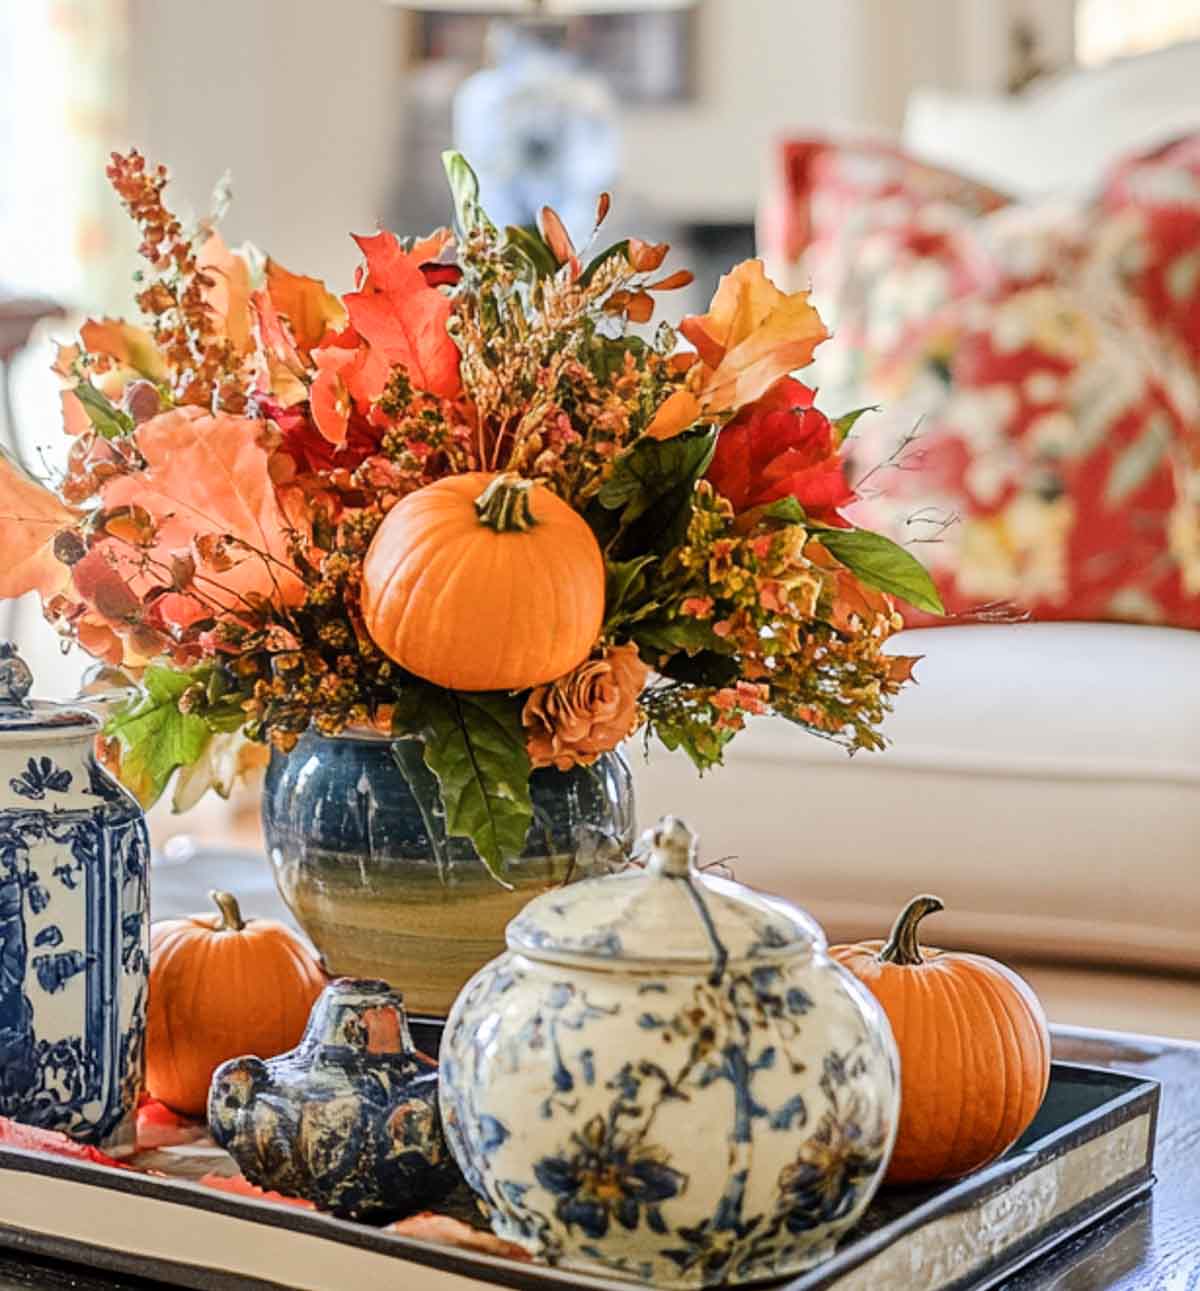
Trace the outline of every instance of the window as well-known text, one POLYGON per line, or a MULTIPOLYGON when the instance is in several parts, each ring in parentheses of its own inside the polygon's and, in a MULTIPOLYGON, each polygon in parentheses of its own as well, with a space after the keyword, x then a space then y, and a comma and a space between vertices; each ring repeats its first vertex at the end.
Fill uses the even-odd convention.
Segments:
POLYGON ((1200 38, 1200 5, 1194 0, 1079 0, 1076 9, 1076 50, 1079 64, 1094 65, 1119 57, 1152 51, 1178 42, 1200 38))

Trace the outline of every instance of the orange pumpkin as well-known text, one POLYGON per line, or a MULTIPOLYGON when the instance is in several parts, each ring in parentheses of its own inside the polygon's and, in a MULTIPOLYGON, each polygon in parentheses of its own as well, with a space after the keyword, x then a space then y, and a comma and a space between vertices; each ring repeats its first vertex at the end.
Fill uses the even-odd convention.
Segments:
POLYGON ((228 893, 212 892, 218 915, 197 915, 157 922, 151 929, 151 959, 146 1041, 146 1088, 151 1097, 186 1115, 204 1115, 213 1069, 229 1059, 250 1053, 268 1059, 297 1045, 314 1002, 326 983, 319 962, 297 935, 277 921, 262 918, 243 921, 236 899, 228 893))
POLYGON ((599 635, 604 613, 605 567, 597 540, 580 514, 543 486, 510 474, 469 473, 445 478, 401 499, 388 514, 376 534, 364 562, 362 584, 365 626, 381 650, 408 671, 442 687, 466 691, 521 690, 564 676, 589 655, 599 635))
POLYGON ((898 1135, 886 1178, 888 1182, 905 1183, 960 1177, 1002 1155, 1028 1127, 1044 1099, 1050 1072, 1050 1043, 1044 1011, 1031 989, 1015 972, 987 957, 920 947, 916 930, 923 917, 945 908, 936 897, 918 896, 899 914, 888 940, 830 947, 830 954, 863 982, 881 1004, 891 1024, 901 1059, 901 1108, 898 1135))

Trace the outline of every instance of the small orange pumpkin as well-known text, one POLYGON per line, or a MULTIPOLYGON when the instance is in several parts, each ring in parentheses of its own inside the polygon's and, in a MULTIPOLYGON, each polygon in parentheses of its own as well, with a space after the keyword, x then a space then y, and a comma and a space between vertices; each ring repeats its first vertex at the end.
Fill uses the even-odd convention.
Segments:
POLYGON ((916 930, 923 917, 945 908, 937 897, 918 896, 899 914, 888 940, 830 947, 830 954, 864 983, 881 1004, 891 1024, 901 1059, 901 1108, 898 1134, 886 1179, 896 1184, 960 1177, 1002 1155, 1032 1122, 1046 1093, 1050 1069, 1050 1042, 1044 1011, 1030 987, 1011 969, 984 956, 920 947, 916 930))
POLYGON ((219 913, 159 921, 151 928, 151 957, 146 1042, 146 1085, 149 1095, 177 1111, 192 1116, 204 1115, 213 1069, 227 1060, 249 1053, 268 1059, 297 1045, 312 1007, 327 982, 318 960, 296 934, 277 921, 266 919, 243 921, 236 899, 227 892, 211 892, 219 913))
POLYGON ((604 616, 605 568, 599 545, 589 526, 574 509, 543 486, 510 474, 469 473, 444 478, 403 498, 385 517, 363 563, 362 608, 368 632, 382 651, 408 671, 439 686, 466 691, 521 690, 560 678, 586 659, 597 641, 604 616))

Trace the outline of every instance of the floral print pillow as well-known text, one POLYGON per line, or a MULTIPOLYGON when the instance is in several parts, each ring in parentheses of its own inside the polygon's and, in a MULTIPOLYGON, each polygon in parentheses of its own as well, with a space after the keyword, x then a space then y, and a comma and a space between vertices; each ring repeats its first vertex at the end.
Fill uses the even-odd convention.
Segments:
POLYGON ((1091 206, 1018 205, 980 186, 878 147, 820 148, 804 167, 809 189, 796 193, 808 242, 797 271, 811 277, 816 301, 833 325, 834 337, 819 353, 819 378, 826 407, 881 402, 884 412, 861 419, 855 428, 859 523, 890 530, 899 541, 919 542, 952 615, 1028 614, 1040 619, 1125 620, 1200 628, 1200 136, 1121 162, 1091 206))

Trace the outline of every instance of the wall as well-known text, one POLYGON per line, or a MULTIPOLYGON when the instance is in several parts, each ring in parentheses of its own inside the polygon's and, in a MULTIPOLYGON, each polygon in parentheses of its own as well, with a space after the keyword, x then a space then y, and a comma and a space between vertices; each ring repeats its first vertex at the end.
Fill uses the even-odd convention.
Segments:
POLYGON ((384 192, 392 177, 398 79, 405 59, 405 14, 380 0, 205 0, 130 0, 132 30, 130 136, 149 156, 171 164, 176 177, 173 190, 203 213, 213 184, 227 168, 232 173, 234 201, 223 227, 230 242, 253 239, 290 267, 347 285, 357 256, 347 232, 372 232, 380 217, 384 192))
POLYGON ((1006 82, 1010 20, 1025 15, 1037 23, 1046 55, 1056 63, 1070 60, 1072 0, 766 0, 700 0, 695 101, 670 108, 639 112, 625 122, 632 190, 665 213, 698 219, 750 219, 773 139, 797 131, 895 135, 900 130, 909 90, 920 84, 975 91, 1000 91, 1006 82))
MULTIPOLYGON (((151 154, 174 164, 180 189, 202 210, 212 183, 227 167, 233 172, 235 203, 225 227, 233 242, 253 235, 284 262, 345 283, 354 260, 345 233, 372 229, 395 177, 400 92, 406 59, 407 16, 399 5, 375 0, 207 0, 202 9, 186 0, 129 0, 134 35, 130 135, 151 154)), ((896 133, 909 90, 916 82, 979 90, 1003 84, 1009 15, 1022 10, 1054 15, 1057 34, 1072 0, 699 0, 694 100, 629 114, 625 122, 629 191, 663 215, 705 221, 750 220, 772 140, 802 130, 896 133)))

